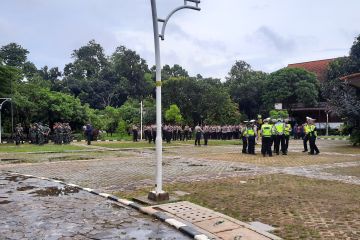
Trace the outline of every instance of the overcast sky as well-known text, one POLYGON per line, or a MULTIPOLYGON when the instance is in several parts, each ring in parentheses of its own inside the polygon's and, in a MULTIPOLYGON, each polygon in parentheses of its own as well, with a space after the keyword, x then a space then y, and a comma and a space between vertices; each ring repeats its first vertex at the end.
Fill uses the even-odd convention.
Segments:
MULTIPOLYGON (((251 64, 254 69, 269 72, 275 71, 292 63, 337 57, 347 55, 355 37, 360 34, 360 0, 211 0, 201 0, 201 11, 183 10, 174 15, 167 26, 165 41, 161 42, 162 64, 180 64, 192 75, 199 73, 205 77, 216 77, 224 79, 236 60, 243 60, 251 64)), ((39 69, 45 65, 63 68, 65 64, 71 62, 71 52, 85 45, 92 39, 101 44, 109 56, 117 46, 123 45, 138 52, 146 60, 150 66, 154 64, 154 52, 150 0, 1 0, 0 11, 0 47, 14 41, 30 51, 29 58, 39 69)), ((157 0, 159 18, 163 18, 174 8, 183 4, 183 0, 157 0)))

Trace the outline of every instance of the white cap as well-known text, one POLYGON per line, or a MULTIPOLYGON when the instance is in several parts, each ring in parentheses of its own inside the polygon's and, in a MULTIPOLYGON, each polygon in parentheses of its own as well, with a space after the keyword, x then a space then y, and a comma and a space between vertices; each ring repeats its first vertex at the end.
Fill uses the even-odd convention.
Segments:
POLYGON ((253 123, 255 122, 255 120, 251 120, 248 122, 253 123))

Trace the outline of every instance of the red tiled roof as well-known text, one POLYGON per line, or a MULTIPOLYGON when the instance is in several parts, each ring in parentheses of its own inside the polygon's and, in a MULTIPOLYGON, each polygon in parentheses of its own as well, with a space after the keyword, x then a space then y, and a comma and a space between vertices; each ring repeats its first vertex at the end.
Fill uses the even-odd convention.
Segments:
POLYGON ((301 68, 306 70, 310 72, 312 72, 316 74, 319 81, 322 82, 326 80, 327 78, 327 70, 328 66, 331 61, 335 60, 335 58, 331 59, 328 59, 313 61, 298 63, 290 64, 289 63, 288 68, 301 68))

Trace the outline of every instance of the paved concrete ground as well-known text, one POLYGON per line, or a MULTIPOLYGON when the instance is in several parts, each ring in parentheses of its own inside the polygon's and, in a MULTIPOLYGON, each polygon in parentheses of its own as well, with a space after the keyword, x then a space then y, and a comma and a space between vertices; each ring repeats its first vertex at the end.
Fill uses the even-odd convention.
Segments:
MULTIPOLYGON (((241 154, 241 145, 210 146, 195 147, 191 144, 164 149, 164 183, 192 182, 213 179, 222 179, 241 176, 264 176, 281 173, 311 178, 336 181, 360 185, 360 177, 333 173, 328 169, 334 169, 360 166, 360 152, 358 148, 351 148, 343 141, 319 140, 318 144, 321 154, 313 157, 302 152, 302 141, 291 141, 288 155, 263 158, 260 153, 254 156, 241 154)), ((37 154, 12 153, 0 155, 0 157, 25 159, 29 156, 33 160, 40 159, 39 163, 0 164, 0 171, 10 171, 58 179, 109 193, 127 191, 147 187, 151 188, 154 183, 155 161, 155 154, 153 149, 120 150, 115 151, 104 143, 100 146, 90 146, 93 152, 81 153, 81 159, 89 159, 80 161, 73 161, 78 153, 37 154), (56 162, 49 162, 51 157, 57 158, 56 162), (64 159, 72 161, 60 161, 64 159), (74 159, 65 159, 70 157, 74 159)), ((99 200, 91 203, 98 206, 99 200)), ((256 150, 259 152, 259 145, 256 150)), ((8 202, 5 206, 10 206, 8 202)))
MULTIPOLYGON (((329 168, 337 167, 356 166, 360 165, 360 153, 344 153, 342 147, 338 152, 336 146, 340 144, 344 145, 343 141, 320 140, 318 145, 321 151, 321 155, 313 156, 302 153, 302 143, 298 141, 291 141, 289 156, 275 156, 271 158, 264 158, 259 154, 255 156, 240 154, 240 146, 231 146, 195 147, 191 145, 173 148, 165 149, 163 163, 164 183, 200 181, 208 179, 216 179, 239 176, 278 173, 283 173, 316 178, 341 181, 360 185, 360 178, 336 175, 322 170, 329 168)), ((14 171, 21 173, 59 179, 86 187, 94 188, 101 191, 112 192, 118 192, 126 190, 132 190, 146 186, 150 187, 154 184, 155 161, 155 152, 150 149, 132 151, 123 150, 108 152, 88 153, 96 159, 77 161, 70 161, 44 162, 32 164, 12 164, 0 165, 0 170, 14 171), (124 158, 121 154, 127 154, 124 158)), ((105 147, 101 147, 102 152, 105 147)))
POLYGON ((190 239, 175 229, 142 214, 132 209, 107 201, 102 198, 74 188, 55 183, 34 178, 29 178, 5 174, 0 174, 0 239, 44 239, 48 240, 53 239, 127 239, 150 239, 190 239))

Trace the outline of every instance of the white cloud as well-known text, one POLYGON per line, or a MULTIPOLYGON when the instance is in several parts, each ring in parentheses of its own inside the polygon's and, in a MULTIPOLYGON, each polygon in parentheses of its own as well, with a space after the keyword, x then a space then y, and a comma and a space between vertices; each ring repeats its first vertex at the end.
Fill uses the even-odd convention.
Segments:
MULTIPOLYGON (((181 64, 192 75, 199 73, 203 76, 225 78, 235 60, 244 60, 250 63, 254 69, 270 72, 285 66, 290 63, 342 56, 347 54, 355 36, 360 34, 360 15, 360 1, 356 0, 339 1, 317 0, 290 1, 286 0, 228 0, 224 1, 204 0, 200 3, 201 11, 183 10, 177 13, 171 18, 166 30, 166 40, 161 42, 162 64, 181 64)), ((92 0, 67 0, 59 1, 37 0, 3 0, 0 10, 0 46, 14 40, 30 51, 29 59, 41 67, 45 65, 62 67, 71 60, 72 51, 86 44, 89 40, 94 39, 103 46, 107 54, 111 54, 117 46, 123 45, 138 52, 150 65, 154 64, 154 48, 152 28, 150 2, 142 0, 108 0, 104 1, 92 0)), ((184 0, 157 0, 159 17, 163 18, 174 8, 182 4, 184 0)))

